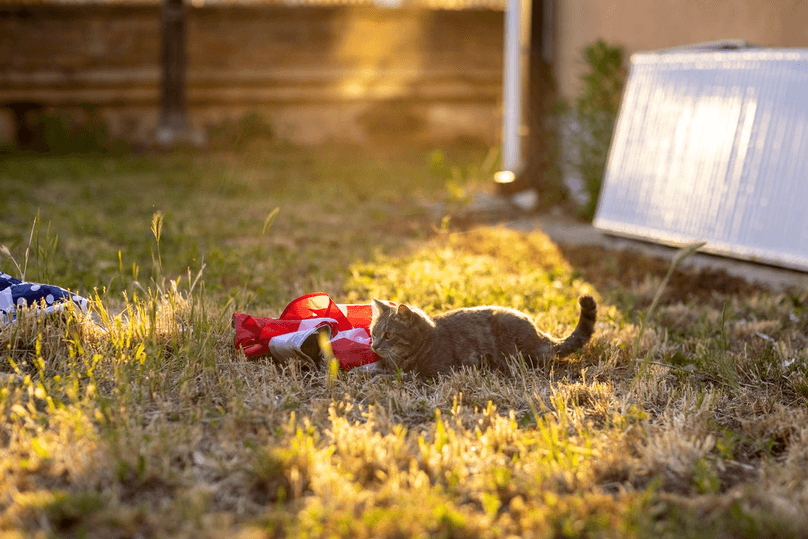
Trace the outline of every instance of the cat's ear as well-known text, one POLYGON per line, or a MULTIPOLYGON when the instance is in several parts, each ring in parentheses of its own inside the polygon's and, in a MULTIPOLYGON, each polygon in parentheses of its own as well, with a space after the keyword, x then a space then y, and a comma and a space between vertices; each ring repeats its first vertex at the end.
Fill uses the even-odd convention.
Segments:
POLYGON ((374 316, 378 316, 382 313, 392 308, 389 305, 373 297, 372 302, 372 309, 374 316))
POLYGON ((411 319, 414 315, 413 311, 406 305, 402 303, 398 305, 396 312, 397 315, 407 320, 411 319))

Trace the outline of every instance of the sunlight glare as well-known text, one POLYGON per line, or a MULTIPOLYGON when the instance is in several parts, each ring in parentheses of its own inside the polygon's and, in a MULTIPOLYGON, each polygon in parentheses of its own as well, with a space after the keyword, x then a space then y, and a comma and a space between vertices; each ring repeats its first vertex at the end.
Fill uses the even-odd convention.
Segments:
POLYGON ((515 181, 515 175, 512 171, 508 170, 503 170, 495 173, 494 178, 495 182, 501 184, 506 184, 511 183, 515 181))

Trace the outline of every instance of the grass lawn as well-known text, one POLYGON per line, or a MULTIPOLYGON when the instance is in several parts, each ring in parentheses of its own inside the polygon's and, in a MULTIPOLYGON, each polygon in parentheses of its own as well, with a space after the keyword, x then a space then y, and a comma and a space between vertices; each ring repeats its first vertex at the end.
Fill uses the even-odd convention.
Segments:
POLYGON ((0 162, 0 241, 12 256, 0 255, 0 271, 65 287, 92 299, 92 321, 73 312, 44 319, 27 316, 0 331, 0 537, 47 537, 787 537, 808 535, 808 292, 768 293, 722 275, 674 273, 652 310, 669 266, 635 256, 554 245, 544 234, 483 225, 460 228, 434 211, 436 200, 458 207, 469 192, 486 187, 495 156, 483 149, 376 154, 338 147, 307 149, 266 142, 239 153, 102 156, 4 156, 0 162), (367 302, 374 297, 415 304, 430 312, 468 305, 501 304, 527 311, 549 333, 565 336, 577 323, 577 296, 591 292, 599 301, 599 322, 594 340, 583 352, 535 372, 514 367, 513 377, 471 369, 428 383, 350 373, 306 372, 300 365, 248 359, 233 349, 230 319, 233 311, 276 317, 291 298, 322 290, 341 303, 367 302))

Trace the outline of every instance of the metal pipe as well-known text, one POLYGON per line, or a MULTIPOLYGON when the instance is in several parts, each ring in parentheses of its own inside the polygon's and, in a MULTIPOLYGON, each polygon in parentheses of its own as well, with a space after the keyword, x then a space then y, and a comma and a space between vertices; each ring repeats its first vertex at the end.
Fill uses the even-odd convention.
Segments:
POLYGON ((521 0, 507 0, 505 13, 504 53, 503 96, 502 171, 498 172, 495 179, 502 184, 512 181, 521 164, 521 150, 519 136, 522 106, 521 55, 521 0))

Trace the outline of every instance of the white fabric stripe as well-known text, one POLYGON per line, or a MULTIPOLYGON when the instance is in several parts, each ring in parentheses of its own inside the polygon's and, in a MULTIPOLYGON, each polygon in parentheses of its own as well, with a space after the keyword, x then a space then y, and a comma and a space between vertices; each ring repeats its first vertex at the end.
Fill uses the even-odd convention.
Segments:
POLYGON ((298 331, 307 332, 325 323, 328 324, 332 323, 337 324, 336 320, 329 318, 314 318, 308 319, 300 320, 300 324, 298 327, 298 331))
POLYGON ((357 328, 353 329, 339 332, 334 338, 334 340, 341 339, 346 339, 362 344, 370 344, 371 340, 370 336, 364 328, 357 328))

